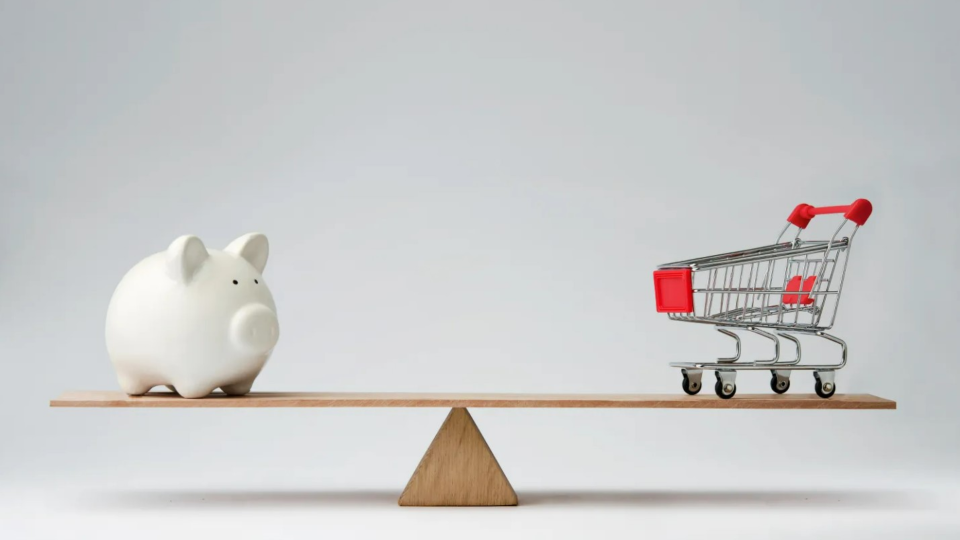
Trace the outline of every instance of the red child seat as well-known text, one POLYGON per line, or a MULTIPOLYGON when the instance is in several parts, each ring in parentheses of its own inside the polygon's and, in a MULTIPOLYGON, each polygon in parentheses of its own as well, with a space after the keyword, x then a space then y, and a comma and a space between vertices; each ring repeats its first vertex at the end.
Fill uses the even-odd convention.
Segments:
MULTIPOLYGON (((816 278, 815 276, 810 276, 804 281, 801 288, 802 276, 797 275, 790 279, 786 287, 786 291, 797 292, 807 292, 812 291, 816 278)), ((785 294, 782 298, 783 304, 798 304, 798 295, 794 294, 785 294)), ((803 305, 808 305, 813 303, 815 300, 808 295, 804 294, 799 296, 799 303, 803 305)))

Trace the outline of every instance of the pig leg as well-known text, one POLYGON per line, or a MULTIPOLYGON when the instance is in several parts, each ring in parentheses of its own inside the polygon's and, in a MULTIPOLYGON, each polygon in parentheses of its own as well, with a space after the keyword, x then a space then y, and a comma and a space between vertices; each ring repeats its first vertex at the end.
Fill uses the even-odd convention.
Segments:
POLYGON ((126 374, 118 374, 118 382, 122 390, 128 395, 135 396, 146 394, 154 385, 149 383, 144 382, 140 379, 126 374))
POLYGON ((208 385, 204 385, 193 383, 191 384, 174 384, 174 389, 182 398, 203 398, 210 394, 214 388, 208 385))
POLYGON ((249 393, 254 382, 253 377, 251 379, 232 384, 220 386, 221 390, 228 395, 235 396, 241 396, 249 393))

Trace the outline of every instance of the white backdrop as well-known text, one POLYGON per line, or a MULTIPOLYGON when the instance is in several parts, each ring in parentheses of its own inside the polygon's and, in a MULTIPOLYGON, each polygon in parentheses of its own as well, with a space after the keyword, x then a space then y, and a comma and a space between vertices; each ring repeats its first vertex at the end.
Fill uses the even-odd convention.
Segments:
MULTIPOLYGON (((960 526, 948 508, 958 502, 957 291, 950 278, 958 264, 960 77, 956 2, 684 2, 322 3, 174 2, 0 2, 0 349, 5 379, 0 401, 0 528, 22 538, 154 535, 242 532, 270 537, 374 530, 462 535, 599 534, 603 529, 761 538, 772 534, 954 535, 960 526), (657 263, 769 243, 795 204, 847 204, 860 196, 874 202, 874 216, 857 236, 835 332, 850 343, 850 365, 838 375, 839 392, 869 392, 899 401, 895 412, 567 410, 474 410, 476 419, 526 507, 509 510, 400 510, 393 503, 444 416, 445 410, 50 410, 47 401, 67 389, 116 389, 103 341, 104 314, 114 286, 133 263, 189 232, 218 247, 243 233, 261 230, 272 240, 266 276, 278 304, 282 339, 253 389, 279 391, 680 392, 679 374, 666 363, 730 354, 733 344, 706 327, 673 323, 655 312, 651 273, 657 263)), ((738 393, 769 392, 767 375, 743 373, 738 393)), ((764 341, 745 338, 745 354, 769 355, 764 341)), ((812 376, 796 376, 791 392, 812 392, 812 376)), ((809 345, 805 354, 834 355, 834 349, 809 345)))

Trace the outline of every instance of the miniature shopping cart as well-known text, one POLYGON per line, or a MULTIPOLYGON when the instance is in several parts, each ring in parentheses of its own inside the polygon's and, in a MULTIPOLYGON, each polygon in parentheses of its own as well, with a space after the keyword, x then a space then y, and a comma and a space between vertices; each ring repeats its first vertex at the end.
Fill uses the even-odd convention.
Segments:
POLYGON ((736 355, 713 362, 678 362, 669 364, 682 370, 682 389, 691 396, 701 391, 703 370, 713 370, 716 376, 715 391, 720 398, 729 399, 736 393, 736 374, 738 370, 771 370, 771 389, 780 395, 790 388, 790 373, 796 370, 813 370, 816 394, 827 399, 836 392, 835 372, 845 366, 847 359, 847 344, 838 337, 824 333, 832 328, 836 317, 852 241, 857 231, 868 219, 872 211, 871 202, 860 198, 848 206, 816 207, 805 204, 798 205, 787 219, 788 223, 774 244, 761 247, 660 265, 654 274, 657 311, 667 313, 671 320, 715 325, 718 331, 736 340, 736 355), (797 336, 813 336, 822 338, 842 346, 841 360, 835 364, 801 364, 801 345, 797 336), (753 333, 773 341, 774 358, 741 362, 741 341, 734 329, 753 333), (800 234, 815 215, 841 213, 845 218, 829 240, 800 240, 800 234), (795 344, 796 358, 781 359, 779 337, 795 344), (792 241, 782 241, 792 225, 797 229, 792 241), (849 224, 853 224, 848 236, 839 236, 849 224))

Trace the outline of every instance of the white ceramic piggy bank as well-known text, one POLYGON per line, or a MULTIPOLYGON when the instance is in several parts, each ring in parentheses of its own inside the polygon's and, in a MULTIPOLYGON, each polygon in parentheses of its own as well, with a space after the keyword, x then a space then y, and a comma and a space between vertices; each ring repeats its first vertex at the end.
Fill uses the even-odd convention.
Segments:
POLYGON ((106 324, 106 345, 122 390, 131 395, 140 395, 159 385, 166 385, 186 398, 202 398, 218 387, 231 396, 247 394, 280 337, 274 301, 262 275, 268 256, 268 240, 263 234, 248 234, 235 240, 224 250, 207 250, 199 238, 190 235, 177 238, 166 251, 152 255, 134 266, 123 278, 115 290, 108 309, 106 324))

